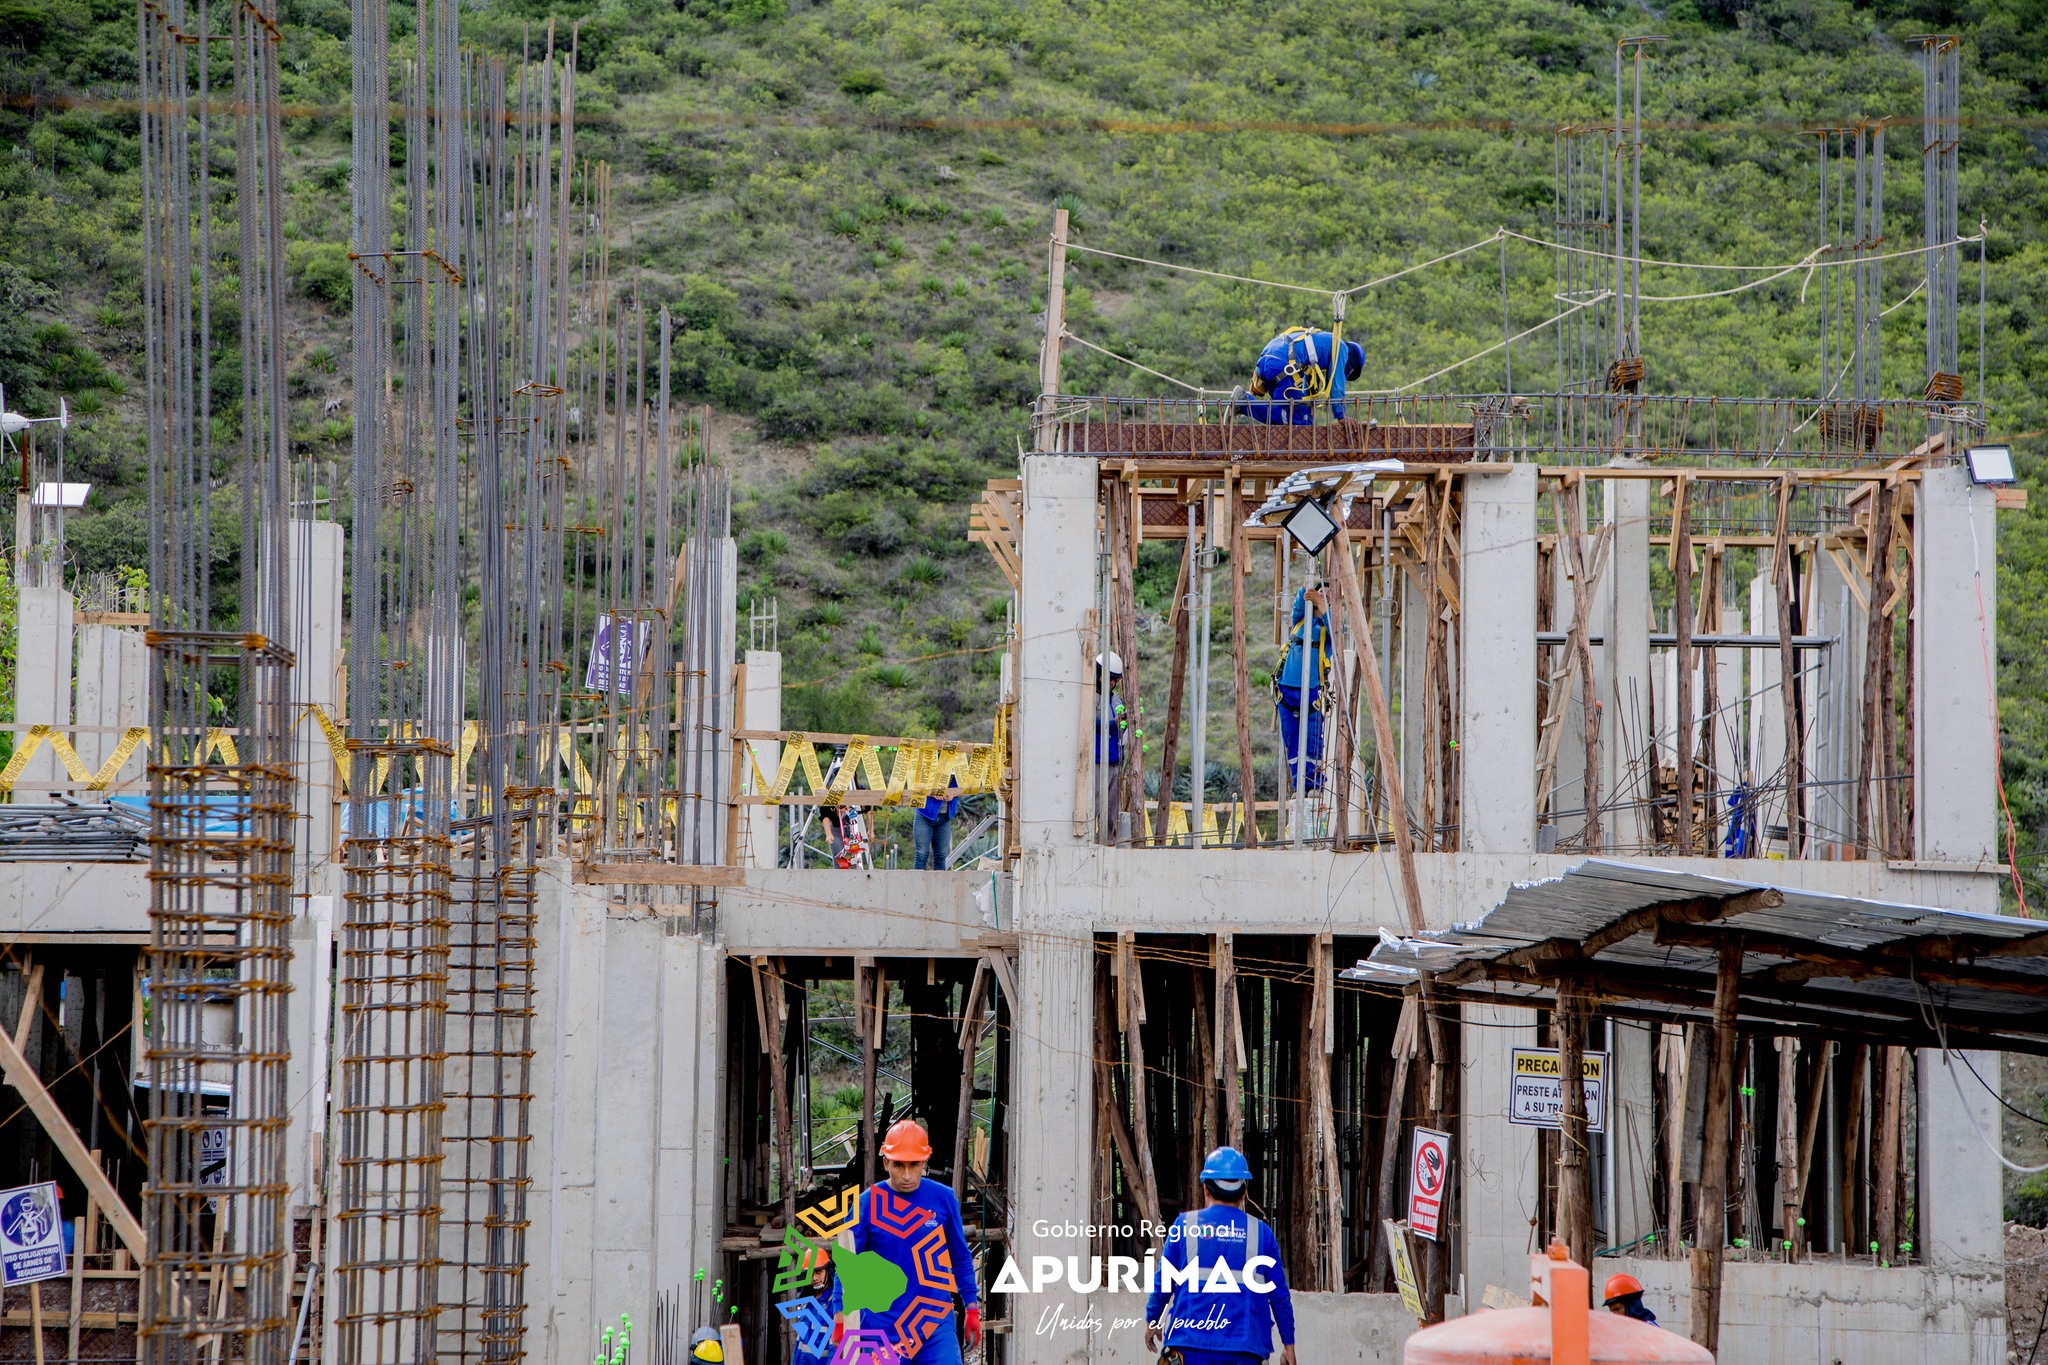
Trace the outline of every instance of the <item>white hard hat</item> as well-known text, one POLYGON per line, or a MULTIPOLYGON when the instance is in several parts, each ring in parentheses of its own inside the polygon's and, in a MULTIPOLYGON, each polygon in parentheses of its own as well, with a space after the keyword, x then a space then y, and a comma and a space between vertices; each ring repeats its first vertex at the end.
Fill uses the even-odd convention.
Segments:
MULTIPOLYGON (((1125 671, 1121 656, 1114 651, 1108 653, 1108 672, 1113 677, 1121 677, 1125 671)), ((1103 656, 1099 653, 1095 658, 1095 665, 1099 672, 1103 666, 1103 656)))

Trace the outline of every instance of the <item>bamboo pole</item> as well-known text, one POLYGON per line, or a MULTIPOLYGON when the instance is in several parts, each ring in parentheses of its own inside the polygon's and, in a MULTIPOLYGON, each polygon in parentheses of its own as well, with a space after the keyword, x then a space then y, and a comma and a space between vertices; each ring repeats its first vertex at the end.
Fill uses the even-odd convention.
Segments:
POLYGON ((1256 847, 1259 841, 1256 810, 1256 782, 1249 717, 1250 687, 1249 683, 1245 584, 1249 544, 1246 535, 1241 472, 1233 467, 1227 476, 1231 530, 1230 567, 1234 709, 1234 718, 1239 764, 1239 792, 1246 809, 1243 840, 1246 847, 1256 847))
POLYGON ((1707 1090, 1698 1226, 1691 1258, 1691 1339, 1711 1352, 1718 1352, 1725 1216, 1730 1155, 1730 1108, 1736 1081, 1736 1021, 1743 954, 1739 938, 1733 938, 1721 948, 1714 1007, 1712 1070, 1707 1090))

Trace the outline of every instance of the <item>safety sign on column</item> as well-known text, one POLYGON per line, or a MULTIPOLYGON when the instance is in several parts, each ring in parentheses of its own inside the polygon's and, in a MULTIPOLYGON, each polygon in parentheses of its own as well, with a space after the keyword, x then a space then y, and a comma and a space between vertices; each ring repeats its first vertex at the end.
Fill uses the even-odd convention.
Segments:
MULTIPOLYGON (((1510 1124, 1559 1129, 1565 1104, 1560 1052, 1556 1049, 1520 1048, 1513 1049, 1508 1114, 1510 1124)), ((1605 1132, 1605 1072, 1608 1054, 1589 1050, 1583 1054, 1582 1071, 1589 1132, 1605 1132)))
POLYGON ((1442 1203, 1448 1178, 1449 1134, 1417 1127, 1414 1132, 1409 1189, 1409 1227, 1415 1235, 1434 1241, 1439 1239, 1442 1203))
POLYGON ((0 1284, 11 1285, 30 1283, 64 1276, 67 1271, 56 1183, 52 1182, 0 1191, 0 1284))

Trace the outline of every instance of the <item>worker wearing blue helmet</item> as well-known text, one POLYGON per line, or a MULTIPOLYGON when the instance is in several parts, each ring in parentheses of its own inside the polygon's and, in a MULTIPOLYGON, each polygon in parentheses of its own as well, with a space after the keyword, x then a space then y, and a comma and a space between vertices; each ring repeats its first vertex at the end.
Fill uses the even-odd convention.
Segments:
POLYGON ((1275 425, 1312 425, 1315 402, 1328 398, 1333 419, 1343 421, 1347 383, 1362 376, 1366 355, 1361 343, 1349 340, 1341 342, 1342 365, 1334 364, 1332 357, 1340 345, 1331 331, 1294 327, 1269 340, 1257 359, 1249 388, 1241 387, 1233 394, 1235 412, 1257 422, 1275 425))
POLYGON ((1296 1365, 1295 1328, 1290 1294, 1274 1231, 1245 1208, 1251 1172, 1244 1155, 1232 1146, 1222 1146, 1209 1153, 1201 1171, 1205 1205, 1198 1213, 1183 1213, 1170 1228, 1160 1256, 1160 1269, 1147 1301, 1147 1349, 1187 1365, 1251 1365, 1270 1356, 1274 1329, 1278 1327, 1283 1365, 1296 1365))

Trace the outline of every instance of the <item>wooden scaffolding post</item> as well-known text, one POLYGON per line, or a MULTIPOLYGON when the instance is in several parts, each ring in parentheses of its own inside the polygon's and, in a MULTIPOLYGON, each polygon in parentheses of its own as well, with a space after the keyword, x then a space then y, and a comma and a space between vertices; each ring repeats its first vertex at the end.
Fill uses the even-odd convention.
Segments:
POLYGON ((1787 475, 1779 479, 1777 489, 1777 510, 1774 534, 1774 580, 1781 665, 1782 708, 1785 730, 1786 809, 1786 857, 1796 859, 1802 857, 1804 787, 1803 728, 1799 702, 1803 690, 1798 682, 1798 655, 1794 643, 1798 624, 1794 618, 1794 560, 1789 513, 1797 482, 1795 476, 1787 475))
POLYGON ((1559 1062, 1563 1104, 1558 1135, 1557 1229, 1575 1260, 1588 1265, 1594 1248, 1588 1108, 1583 1074, 1585 1033, 1588 1009, 1583 986, 1567 981, 1558 982, 1553 1024, 1559 1046, 1559 1062))
POLYGON ((1069 225, 1068 210, 1056 209, 1049 251, 1046 333, 1041 350, 1039 403, 1034 423, 1034 450, 1038 453, 1050 453, 1055 450, 1057 432, 1054 410, 1060 387, 1061 359, 1064 335, 1064 274, 1069 225))
MULTIPOLYGON (((1427 930, 1405 798, 1387 700, 1354 567, 1348 530, 1340 521, 1335 539, 1334 579, 1355 636, 1362 644, 1359 651, 1367 700, 1373 718, 1379 771, 1390 809, 1407 922, 1411 933, 1418 935, 1427 930)), ((1430 1064, 1429 1110, 1441 1109, 1445 1052, 1433 985, 1427 972, 1420 979, 1421 1035, 1428 1039, 1430 1064)))
POLYGON ((1383 1231, 1394 1218, 1394 1194, 1398 1173, 1407 1086, 1411 1064, 1416 1048, 1418 1003, 1413 995, 1404 999, 1390 1054, 1393 1066, 1388 1088, 1387 1111, 1382 1123, 1382 1138, 1373 1223, 1373 1254, 1368 1265, 1367 1286, 1369 1292, 1380 1282, 1390 1263, 1391 1248, 1383 1231))
POLYGON ((1733 936, 1721 947, 1714 1006, 1712 1068, 1707 1090, 1698 1223, 1691 1259, 1691 1339, 1713 1353, 1718 1351, 1724 1231, 1730 1158, 1731 1103, 1736 1081, 1736 1026, 1743 952, 1739 936, 1733 936))
POLYGON ((1799 1102, 1797 1072, 1800 1048, 1797 1036, 1779 1036, 1775 1041, 1778 1063, 1775 1127, 1775 1162, 1778 1168, 1778 1189, 1784 1241, 1796 1251, 1798 1240, 1798 1221, 1803 1204, 1803 1183, 1799 1167, 1799 1102))
POLYGON ((1142 1029, 1146 1018, 1145 1003, 1133 932, 1120 933, 1117 947, 1123 964, 1119 1006, 1119 1022, 1123 1029, 1130 1082, 1132 1137, 1137 1150, 1141 1205, 1143 1216, 1157 1229, 1162 1221, 1158 1185, 1149 1131, 1148 1075, 1142 1029))
POLYGON ((1343 1224, 1342 1186, 1330 1072, 1334 1037, 1333 999, 1335 974, 1333 936, 1320 933, 1309 947, 1312 976, 1309 1036, 1312 1045, 1303 1051, 1302 1064, 1309 1069, 1311 1107, 1317 1140, 1314 1164, 1319 1173, 1318 1194, 1323 1213, 1322 1230, 1326 1260, 1325 1290, 1342 1293, 1344 1289, 1343 1224))
POLYGON ((876 1139, 874 1097, 886 993, 883 969, 875 959, 857 955, 855 997, 856 1025, 860 1038, 861 1090, 859 1184, 872 1183, 875 1178, 876 1139))
POLYGON ((1888 777, 1895 763, 1889 749, 1891 696, 1888 684, 1893 645, 1891 606, 1891 529, 1894 491, 1888 482, 1876 486, 1867 543, 1867 578, 1869 585, 1862 704, 1862 773, 1856 788, 1856 839, 1858 856, 1887 857, 1891 846, 1886 825, 1888 777))
POLYGON ((1199 1189, 1199 1173, 1205 1154, 1216 1146, 1216 1089, 1212 1051, 1213 1029, 1207 1025, 1210 1009, 1210 986, 1214 969, 1212 948, 1210 963, 1189 965, 1188 972, 1192 998, 1192 1012, 1190 1086, 1193 1093, 1191 1132, 1195 1140, 1186 1144, 1183 1160, 1184 1190, 1199 1189))
POLYGON ((1227 473, 1231 530, 1229 577, 1231 598, 1234 717, 1239 764, 1239 795, 1244 804, 1243 841, 1247 847, 1256 847, 1259 841, 1256 807, 1257 794, 1249 714, 1250 690, 1249 682, 1245 583, 1249 543, 1245 533, 1245 516, 1241 472, 1233 466, 1227 473))
MULTIPOLYGON (((1137 564, 1137 526, 1139 499, 1132 481, 1135 476, 1127 471, 1124 477, 1111 481, 1104 511, 1110 522, 1108 541, 1111 553, 1112 601, 1112 646, 1123 658, 1123 693, 1141 725, 1143 713, 1135 619, 1135 580, 1137 564)), ((1141 817, 1143 802, 1142 779, 1144 763, 1141 727, 1134 725, 1131 737, 1137 751, 1119 766, 1108 817, 1109 842, 1119 842, 1117 825, 1121 816, 1129 814, 1135 826, 1141 817)), ((1132 829, 1132 839, 1142 841, 1142 830, 1132 829)))
MULTIPOLYGON (((1095 1023, 1096 1084, 1099 1125, 1105 1129, 1142 1217, 1147 1217, 1136 1145, 1131 1134, 1128 1114, 1115 1082, 1119 1051, 1117 1042, 1122 1014, 1120 980, 1122 972, 1121 945, 1112 948, 1107 970, 1097 967, 1094 971, 1096 996, 1095 1023)), ((1103 1177, 1099 1183, 1107 1206, 1106 1224, 1116 1222, 1114 1184, 1108 1172, 1108 1150, 1096 1153, 1103 1177)), ((1133 1087, 1126 1085, 1123 1094, 1131 1094, 1133 1087)))
POLYGON ((787 1006, 783 980, 768 956, 757 955, 752 960, 757 1018, 763 1052, 767 1060, 771 1098, 771 1127, 780 1183, 778 1201, 782 1206, 785 1227, 794 1227, 796 1183, 793 1148, 793 1128, 784 1056, 787 1015, 787 1006))
MULTIPOLYGON (((1706 773, 1707 795, 1704 803, 1703 836, 1705 857, 1717 857, 1720 851, 1719 823, 1716 797, 1718 765, 1715 732, 1720 705, 1718 655, 1710 650, 1704 654, 1702 662, 1702 698, 1696 751, 1698 766, 1706 773)), ((1718 540, 1709 543, 1705 558, 1699 617, 1706 631, 1717 634, 1723 631, 1722 591, 1723 577, 1722 549, 1718 540)))
POLYGON ((1841 1214, 1841 1228, 1837 1240, 1839 1249, 1846 1255, 1861 1252, 1866 1221, 1859 1216, 1858 1198, 1863 1183, 1858 1177, 1866 1116, 1865 1096, 1869 1086, 1871 1047, 1866 1043, 1851 1044, 1849 1074, 1840 1139, 1842 1146, 1839 1195, 1841 1214))
POLYGON ((984 1025, 982 1017, 982 1001, 989 970, 985 960, 977 960, 963 1011, 960 1044, 962 1055, 962 1078, 957 1110, 953 1162, 953 1187, 956 1198, 964 1199, 966 1188, 967 1155, 972 1127, 977 1052, 984 1025))
POLYGON ((1194 553, 1194 532, 1190 524, 1169 615, 1174 635, 1165 721, 1163 733, 1153 837, 1155 843, 1165 844, 1171 806, 1186 685, 1186 673, 1191 641, 1191 614, 1188 608, 1188 597, 1192 584, 1192 561, 1194 553))
POLYGON ((1901 1151, 1903 1134, 1903 1103, 1906 1048, 1886 1047, 1883 1052, 1881 1093, 1874 1144, 1875 1232, 1881 1261, 1894 1264, 1898 1258, 1898 1225, 1901 1151))
POLYGON ((1668 1256, 1677 1256, 1682 1239, 1684 1203, 1683 1157, 1684 1151, 1688 1055, 1684 1024, 1668 1023, 1659 1026, 1664 1058, 1666 1093, 1665 1108, 1666 1218, 1665 1251, 1668 1256))
MULTIPOLYGON (((1819 1123, 1829 1086, 1835 1042, 1826 1041, 1819 1044, 1811 1067, 1799 1137, 1796 1164, 1798 1186, 1803 1199, 1810 1194, 1812 1159, 1819 1123)), ((1796 1214, 1788 1222, 1787 1236, 1795 1255, 1803 1253, 1809 1239, 1796 1214)))
POLYGON ((1241 1074, 1246 1066, 1234 960, 1234 935, 1225 933, 1216 936, 1215 949, 1217 962, 1216 1071, 1224 1093, 1224 1130, 1226 1143, 1242 1149, 1244 1138, 1241 1074))
MULTIPOLYGON (((1676 478, 1673 498, 1671 564, 1674 576, 1675 696, 1676 817, 1674 830, 1678 852, 1682 857, 1693 853, 1694 744, 1692 554, 1690 535, 1689 479, 1682 475, 1676 478)), ((1710 654, 1708 669, 1713 669, 1710 654)))

